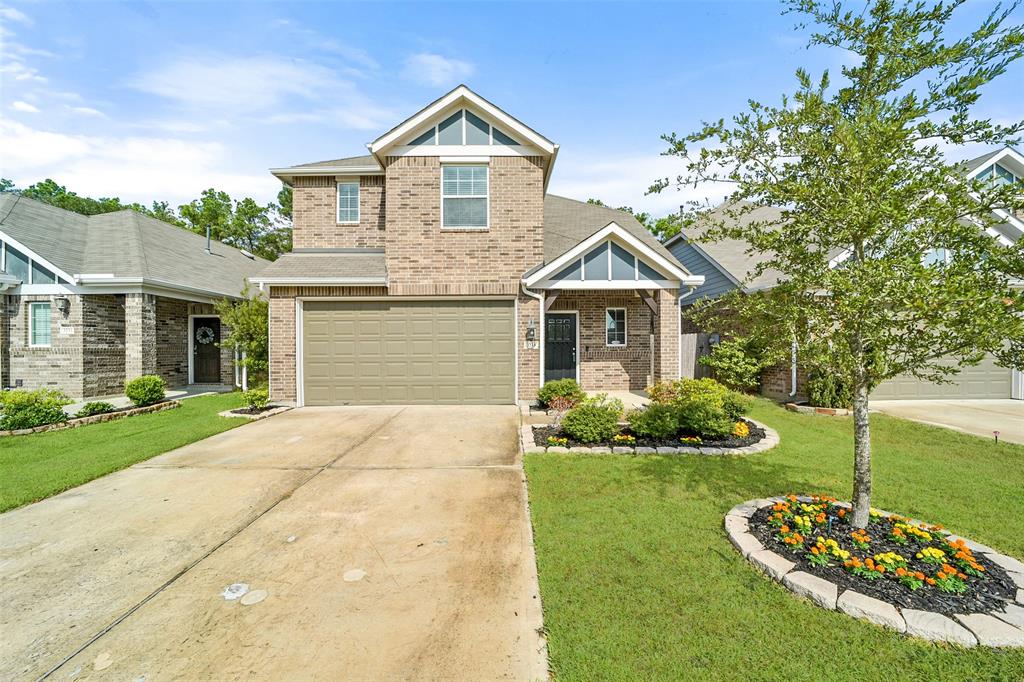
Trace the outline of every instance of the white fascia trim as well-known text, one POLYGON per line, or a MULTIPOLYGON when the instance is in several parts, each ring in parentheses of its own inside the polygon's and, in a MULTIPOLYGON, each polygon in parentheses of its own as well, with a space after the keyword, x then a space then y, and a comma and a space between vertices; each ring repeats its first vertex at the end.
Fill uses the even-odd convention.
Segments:
POLYGON ((40 256, 33 250, 26 246, 18 240, 12 237, 4 231, 0 230, 0 239, 26 255, 33 261, 53 272, 69 283, 76 283, 76 277, 62 270, 46 259, 40 256))
MULTIPOLYGON (((488 158, 498 156, 516 156, 523 157, 542 156, 547 153, 532 146, 526 146, 508 147, 496 145, 430 145, 408 146, 394 146, 387 150, 387 156, 399 157, 403 156, 454 157, 477 156, 483 158, 488 158)), ((464 161, 460 157, 458 161, 464 161)))
POLYGON ((694 276, 702 281, 696 283, 686 282, 679 280, 543 280, 535 284, 535 288, 550 290, 627 290, 676 289, 686 286, 696 286, 703 283, 703 276, 694 276))
POLYGON ((179 292, 200 296, 208 300, 216 300, 225 298, 238 299, 242 297, 238 294, 228 294, 174 283, 152 278, 136 277, 109 277, 101 275, 91 275, 81 280, 81 293, 98 293, 95 289, 101 289, 106 293, 120 293, 120 289, 128 288, 137 290, 138 287, 169 292, 179 292))
POLYGON ((368 146, 372 154, 377 155, 384 149, 392 145, 399 139, 423 125, 432 117, 461 101, 469 102, 496 121, 510 133, 518 134, 520 138, 527 140, 547 154, 554 153, 555 145, 549 140, 481 97, 464 85, 460 85, 446 95, 407 119, 394 129, 373 141, 368 146))
POLYGON ((258 285, 274 285, 278 286, 285 285, 299 286, 306 285, 332 285, 373 286, 387 286, 387 279, 378 277, 262 277, 256 277, 249 280, 258 285))
POLYGON ((967 179, 972 179, 993 164, 998 163, 1009 158, 1020 166, 1020 168, 1024 173, 1024 156, 1023 156, 1010 147, 1006 147, 994 156, 988 160, 982 165, 967 174, 967 179))
POLYGON ((302 176, 323 176, 327 175, 334 176, 352 176, 375 175, 383 175, 384 171, 378 166, 352 167, 350 166, 338 167, 298 168, 273 168, 269 169, 271 174, 282 180, 293 177, 302 176))
MULTIPOLYGON (((603 228, 564 253, 534 273, 524 278, 526 285, 531 286, 538 282, 548 279, 575 259, 579 257, 604 240, 613 236, 625 243, 637 252, 635 255, 642 255, 662 268, 669 274, 674 276, 684 285, 698 285, 704 283, 704 277, 692 275, 680 266, 670 261, 613 221, 603 228)), ((633 288, 644 288, 637 286, 633 288)))

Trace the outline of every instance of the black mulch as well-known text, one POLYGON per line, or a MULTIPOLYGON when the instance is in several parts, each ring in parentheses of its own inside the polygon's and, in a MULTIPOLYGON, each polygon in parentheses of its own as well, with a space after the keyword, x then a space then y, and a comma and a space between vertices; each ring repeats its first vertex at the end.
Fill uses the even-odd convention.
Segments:
MULTIPOLYGON (((750 531, 765 547, 796 563, 798 569, 826 579, 838 585, 840 594, 847 588, 902 608, 932 611, 948 615, 1002 610, 1006 603, 1013 603, 1016 595, 1016 585, 1002 568, 990 561, 981 553, 974 553, 976 559, 986 570, 983 578, 971 576, 967 579, 968 590, 960 594, 946 593, 933 586, 925 585, 915 591, 898 582, 894 574, 869 581, 847 572, 838 559, 833 559, 829 566, 817 566, 803 557, 809 551, 803 546, 796 552, 776 538, 777 529, 767 523, 771 507, 759 509, 750 519, 750 531)), ((907 571, 920 571, 931 577, 939 567, 917 560, 914 555, 924 546, 912 540, 907 545, 900 545, 889 540, 890 523, 883 521, 871 521, 866 530, 871 539, 870 548, 863 551, 855 549, 848 536, 853 526, 832 516, 832 533, 827 532, 827 524, 803 535, 812 540, 820 536, 835 539, 844 549, 861 558, 892 551, 908 559, 907 571)))
POLYGON ((248 415, 258 415, 277 408, 275 404, 262 409, 252 409, 248 407, 238 408, 231 410, 231 414, 248 415))
MULTIPOLYGON (((643 447, 677 447, 692 446, 723 448, 723 449, 744 447, 757 443, 765 437, 765 430, 746 420, 742 420, 748 425, 750 431, 747 437, 739 438, 731 436, 726 439, 717 440, 705 438, 698 444, 684 443, 680 441, 680 437, 694 434, 681 433, 671 438, 658 439, 636 436, 636 446, 643 447)), ((534 444, 548 446, 548 437, 553 436, 561 438, 568 438, 568 447, 580 446, 585 447, 615 447, 623 444, 612 441, 606 441, 595 443, 585 443, 575 440, 559 428, 548 426, 534 426, 534 444)), ((620 432, 627 435, 634 435, 629 428, 625 428, 620 432)))

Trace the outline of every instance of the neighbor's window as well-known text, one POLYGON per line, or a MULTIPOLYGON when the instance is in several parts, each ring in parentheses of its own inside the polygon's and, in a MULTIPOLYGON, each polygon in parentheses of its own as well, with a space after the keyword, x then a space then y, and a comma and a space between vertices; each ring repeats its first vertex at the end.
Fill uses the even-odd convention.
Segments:
POLYGON ((48 302, 34 302, 29 304, 29 346, 50 346, 52 337, 51 334, 51 304, 48 302))
POLYGON ((33 261, 31 265, 31 278, 32 284, 53 284, 56 280, 54 273, 33 261))
POLYGON ((608 308, 606 311, 606 345, 611 346, 626 346, 626 310, 623 308, 608 308))
POLYGON ((337 219, 339 223, 359 223, 359 182, 346 182, 337 184, 338 202, 338 217, 337 219))
POLYGON ((7 273, 15 277, 25 284, 29 284, 29 258, 10 245, 10 244, 6 244, 6 254, 5 269, 7 273))
POLYGON ((474 228, 488 228, 488 167, 484 165, 450 165, 442 167, 442 227, 447 228, 459 229, 474 228))

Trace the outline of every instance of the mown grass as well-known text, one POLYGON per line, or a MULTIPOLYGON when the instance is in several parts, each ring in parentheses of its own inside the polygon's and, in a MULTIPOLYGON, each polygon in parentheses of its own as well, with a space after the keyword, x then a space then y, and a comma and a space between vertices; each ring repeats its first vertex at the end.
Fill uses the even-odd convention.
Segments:
POLYGON ((241 396, 236 393, 191 398, 184 400, 179 408, 71 429, 21 436, 0 437, 0 512, 40 500, 138 462, 240 425, 246 420, 218 417, 217 412, 241 406, 241 396))
MULTIPOLYGON (((913 640, 806 602, 756 572, 730 545, 723 530, 723 515, 739 501, 791 492, 831 494, 848 501, 852 487, 852 424, 848 418, 797 415, 760 400, 751 415, 779 430, 782 444, 772 451, 743 458, 532 455, 525 458, 551 667, 558 680, 821 679, 881 680, 886 679, 1024 679, 1024 650, 963 649, 913 640)), ((1009 554, 1024 558, 1024 446, 1004 444, 880 415, 873 415, 875 506, 938 524, 1009 554)))

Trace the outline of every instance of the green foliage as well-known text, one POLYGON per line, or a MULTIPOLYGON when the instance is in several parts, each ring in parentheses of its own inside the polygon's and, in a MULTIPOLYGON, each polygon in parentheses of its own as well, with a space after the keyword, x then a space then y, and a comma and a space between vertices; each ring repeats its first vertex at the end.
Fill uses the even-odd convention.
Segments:
POLYGON ((151 405, 162 401, 165 396, 166 384, 161 377, 154 375, 143 375, 125 383, 125 393, 135 406, 140 407, 151 405))
POLYGON ((714 370, 716 379, 730 388, 739 391, 750 391, 759 385, 762 370, 771 364, 770 360, 761 353, 757 344, 748 338, 735 338, 722 341, 713 348, 710 354, 699 359, 699 363, 714 370))
POLYGON ((35 390, 15 389, 0 392, 0 430, 17 430, 63 422, 68 419, 63 407, 72 402, 66 395, 57 390, 44 388, 35 390))
POLYGON ((85 403, 75 414, 75 418, 80 418, 113 412, 116 408, 111 403, 99 401, 85 403))
POLYGON ((253 294, 247 283, 239 300, 223 299, 215 303, 215 309, 222 321, 222 331, 226 326, 229 332, 220 342, 220 346, 230 348, 238 348, 245 356, 238 361, 240 365, 255 371, 265 371, 268 366, 268 326, 269 304, 259 291, 253 294))
POLYGON ((269 404, 269 394, 267 388, 255 388, 242 392, 243 399, 250 410, 255 411, 261 411, 267 408, 269 404))
POLYGON ((623 413, 624 408, 622 402, 616 399, 609 399, 606 394, 598 394, 584 400, 566 414, 562 421, 562 429, 576 440, 586 443, 594 443, 610 440, 618 431, 619 427, 618 423, 623 413))
POLYGON ((849 408, 854 400, 850 384, 837 374, 824 370, 817 370, 809 377, 807 386, 809 401, 812 406, 831 408, 849 408))
POLYGON ((673 436, 679 428, 677 417, 677 411, 675 407, 668 405, 651 404, 645 408, 632 411, 627 417, 630 427, 634 434, 653 438, 665 438, 673 436))
POLYGON ((730 390, 712 378, 702 379, 682 379, 657 383, 648 389, 653 404, 670 406, 675 410, 680 430, 705 437, 718 438, 728 436, 732 431, 734 424, 751 409, 753 402, 752 398, 730 390))
POLYGON ((695 394, 679 402, 676 413, 680 430, 689 434, 695 434, 705 438, 724 438, 731 434, 734 422, 726 412, 721 397, 709 394, 695 394))
POLYGON ((544 384, 538 391, 538 402, 543 406, 548 406, 554 398, 560 397, 568 399, 574 405, 580 402, 587 396, 574 379, 567 379, 550 380, 544 384))
POLYGON ((277 210, 281 217, 289 221, 292 221, 293 201, 293 189, 287 185, 283 185, 277 196, 278 207, 277 210))

